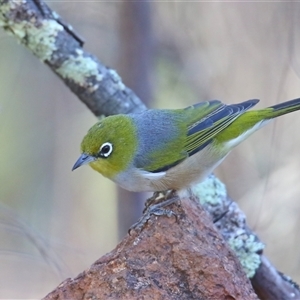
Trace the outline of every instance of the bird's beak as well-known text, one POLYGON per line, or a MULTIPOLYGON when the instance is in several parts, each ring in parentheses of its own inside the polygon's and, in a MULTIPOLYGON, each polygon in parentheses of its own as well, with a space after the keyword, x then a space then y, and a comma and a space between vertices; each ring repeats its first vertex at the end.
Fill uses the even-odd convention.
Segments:
POLYGON ((83 153, 76 162, 73 167, 72 170, 73 171, 79 167, 83 165, 87 164, 95 160, 95 157, 91 156, 92 155, 88 155, 84 153, 83 153))

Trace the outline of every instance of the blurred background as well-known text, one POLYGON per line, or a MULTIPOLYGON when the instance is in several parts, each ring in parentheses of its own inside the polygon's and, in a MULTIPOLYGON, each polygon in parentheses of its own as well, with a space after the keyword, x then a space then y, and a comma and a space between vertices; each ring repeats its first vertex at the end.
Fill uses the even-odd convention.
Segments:
MULTIPOLYGON (((0 28, 0 138, 1 142, 0 171, 0 298, 42 298, 67 277, 73 277, 90 266, 94 261, 114 248, 122 235, 118 233, 117 193, 122 196, 122 191, 117 192, 115 185, 87 167, 71 172, 72 167, 79 154, 79 145, 83 136, 96 119, 91 113, 48 68, 0 28)), ((144 2, 138 9, 129 2, 116 1, 106 2, 52 2, 48 1, 49 5, 76 29, 85 39, 85 49, 94 54, 105 64, 117 70, 128 85, 153 108, 181 108, 202 100, 219 99, 227 103, 235 103, 254 98, 262 99, 257 107, 261 108, 300 96, 300 33, 300 3, 215 2, 209 3, 179 2, 144 2), (133 28, 146 28, 140 41, 130 39, 133 28), (146 80, 146 87, 136 86, 133 79, 139 77, 146 80), (147 52, 146 58, 141 60, 132 53, 147 52), (136 63, 145 64, 136 70, 136 63)), ((278 119, 254 135, 234 150, 216 172, 226 185, 230 196, 237 201, 246 214, 249 225, 255 230, 266 245, 265 254, 278 269, 300 283, 300 111, 278 119)))

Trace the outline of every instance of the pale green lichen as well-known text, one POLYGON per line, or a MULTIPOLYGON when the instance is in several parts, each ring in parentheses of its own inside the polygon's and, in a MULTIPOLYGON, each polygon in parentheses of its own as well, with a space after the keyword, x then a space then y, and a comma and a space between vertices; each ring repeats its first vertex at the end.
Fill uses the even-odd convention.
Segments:
POLYGON ((54 11, 52 11, 52 15, 54 19, 59 19, 60 18, 59 14, 58 14, 54 11))
POLYGON ((109 69, 108 71, 112 77, 114 81, 114 82, 118 84, 118 88, 121 90, 124 90, 126 88, 117 72, 114 70, 113 69, 109 69))
POLYGON ((228 241, 228 243, 237 256, 248 278, 252 278, 255 274, 261 262, 260 257, 258 253, 264 249, 264 245, 256 239, 254 235, 241 235, 241 236, 230 238, 228 241))
POLYGON ((16 36, 19 41, 27 46, 37 57, 43 61, 50 59, 53 52, 58 49, 55 44, 57 35, 59 32, 63 30, 63 27, 54 20, 44 20, 37 26, 35 17, 28 21, 23 20, 19 22, 14 22, 6 17, 6 14, 17 9, 17 6, 22 4, 22 1, 10 1, 5 4, 0 4, 0 14, 1 26, 4 26, 7 31, 16 36))
POLYGON ((7 26, 8 22, 6 15, 11 9, 15 9, 17 5, 21 4, 21 1, 10 1, 12 2, 3 3, 3 1, 0 5, 0 26, 7 26))
POLYGON ((15 9, 18 5, 22 4, 23 1, 21 0, 18 0, 14 1, 9 1, 6 3, 2 2, 0 5, 0 19, 2 19, 6 24, 5 20, 5 16, 10 10, 15 9))
POLYGON ((63 27, 54 20, 43 20, 41 26, 37 28, 33 24, 24 21, 20 23, 14 24, 13 29, 14 33, 20 38, 22 42, 25 42, 22 40, 26 35, 26 41, 25 43, 32 52, 43 61, 51 59, 53 52, 57 50, 56 41, 57 36, 60 31, 63 31, 63 27))
MULTIPOLYGON (((87 87, 87 78, 92 77, 90 76, 95 76, 96 80, 100 82, 103 78, 103 76, 98 69, 98 65, 92 58, 83 56, 83 52, 80 48, 76 52, 79 56, 71 56, 66 60, 63 63, 56 71, 64 78, 72 80, 79 85, 83 87, 87 87)), ((91 92, 97 89, 98 85, 95 85, 93 89, 91 86, 91 92)))
POLYGON ((215 205, 220 204, 220 203, 227 195, 226 186, 217 178, 213 175, 207 177, 204 181, 191 187, 192 191, 193 194, 199 198, 202 205, 205 204, 215 205))

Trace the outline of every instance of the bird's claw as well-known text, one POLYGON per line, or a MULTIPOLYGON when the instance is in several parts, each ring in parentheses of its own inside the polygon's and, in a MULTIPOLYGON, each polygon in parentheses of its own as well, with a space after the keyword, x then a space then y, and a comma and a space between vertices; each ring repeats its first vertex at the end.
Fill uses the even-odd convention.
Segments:
POLYGON ((165 201, 146 207, 144 211, 143 216, 135 223, 129 228, 128 233, 131 234, 131 231, 134 230, 140 231, 145 224, 147 223, 151 216, 152 215, 161 216, 165 215, 169 217, 175 216, 177 222, 178 218, 178 217, 172 210, 163 208, 179 200, 175 197, 165 201))
POLYGON ((148 198, 145 203, 145 207, 143 211, 143 213, 145 213, 151 205, 157 204, 174 196, 175 192, 174 190, 166 190, 168 191, 154 192, 152 197, 148 198))

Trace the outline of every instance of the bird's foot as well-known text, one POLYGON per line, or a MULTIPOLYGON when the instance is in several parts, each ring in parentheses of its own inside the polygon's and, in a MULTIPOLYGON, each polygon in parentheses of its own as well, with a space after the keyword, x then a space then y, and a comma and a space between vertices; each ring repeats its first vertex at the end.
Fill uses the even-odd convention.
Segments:
POLYGON ((165 215, 169 217, 174 216, 175 216, 177 221, 177 215, 172 211, 168 209, 165 209, 165 207, 179 200, 177 197, 173 197, 173 198, 163 201, 157 204, 154 204, 145 208, 143 215, 140 219, 129 228, 128 233, 130 234, 132 230, 135 230, 140 231, 143 227, 148 221, 150 219, 151 215, 161 216, 165 215))
POLYGON ((145 207, 143 211, 144 214, 148 209, 150 206, 163 202, 168 199, 173 197, 174 196, 175 196, 176 191, 174 190, 166 190, 168 191, 154 192, 153 196, 147 199, 145 203, 145 207))

